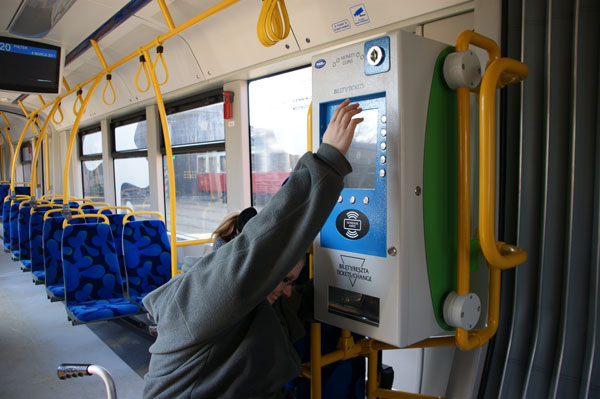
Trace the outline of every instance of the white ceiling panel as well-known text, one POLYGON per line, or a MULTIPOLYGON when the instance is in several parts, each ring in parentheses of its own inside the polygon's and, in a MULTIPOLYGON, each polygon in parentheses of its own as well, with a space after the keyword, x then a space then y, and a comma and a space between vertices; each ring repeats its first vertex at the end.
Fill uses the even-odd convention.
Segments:
POLYGON ((66 14, 53 28, 46 37, 46 39, 61 43, 67 49, 67 53, 79 44, 119 10, 128 3, 128 0, 114 0, 99 2, 88 0, 79 0, 74 3, 66 14))
POLYGON ((390 24, 408 20, 432 12, 465 3, 465 0, 421 0, 417 1, 407 0, 340 0, 334 1, 312 0, 287 0, 286 4, 291 24, 301 49, 306 49, 390 24))
POLYGON ((0 30, 5 32, 8 30, 8 26, 11 21, 21 2, 21 0, 2 0, 0 6, 0 30))
POLYGON ((218 76, 282 56, 287 55, 299 50, 292 33, 284 40, 271 47, 264 47, 258 40, 256 32, 261 2, 251 1, 242 1, 201 22, 181 34, 189 43, 207 79, 218 76), (236 21, 235 26, 231 21, 236 21), (245 18, 240 18, 241 14, 245 18))

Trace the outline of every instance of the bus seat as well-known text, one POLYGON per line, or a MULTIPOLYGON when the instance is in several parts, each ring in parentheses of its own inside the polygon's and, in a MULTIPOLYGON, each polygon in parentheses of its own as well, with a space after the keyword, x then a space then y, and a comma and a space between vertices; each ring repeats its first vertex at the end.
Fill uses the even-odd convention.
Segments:
MULTIPOLYGON (((8 195, 10 187, 10 184, 0 184, 0 201, 4 202, 5 197, 8 195)), ((3 207, 0 207, 0 216, 3 215, 3 207)))
POLYGON ((18 209, 18 237, 19 259, 21 263, 21 267, 23 271, 30 271, 31 269, 30 247, 29 242, 29 223, 30 217, 31 205, 25 204, 18 209))
POLYGON ((66 226, 63 233, 62 248, 66 305, 67 313, 73 324, 78 324, 111 319, 140 313, 142 308, 125 298, 114 241, 109 225, 104 223, 94 224, 86 223, 66 226))
POLYGON ((30 248, 31 270, 33 277, 33 281, 36 285, 43 284, 45 280, 44 261, 42 234, 44 221, 43 220, 45 212, 53 208, 46 206, 40 206, 30 215, 29 228, 29 242, 30 248))
POLYGON ((18 195, 22 195, 29 196, 31 195, 31 191, 30 187, 26 186, 15 186, 15 194, 18 195))
MULTIPOLYGON (((91 205, 85 205, 82 209, 83 212, 89 214, 94 214, 98 213, 98 209, 96 209, 91 205)), ((86 217, 86 223, 97 223, 99 222, 97 217, 86 217)), ((109 209, 102 209, 101 213, 108 216, 113 214, 111 210, 109 209)))
MULTIPOLYGON (((102 213, 106 215, 109 220, 112 236, 114 240, 121 276, 126 276, 124 260, 122 239, 123 233, 123 219, 126 214, 113 214, 108 210, 103 210, 102 213), (110 213, 105 213, 107 211, 110 213)), ((133 221, 135 220, 132 215, 129 220, 133 221)), ((86 218, 87 220, 92 218, 86 218)))
POLYGON ((3 222, 3 240, 5 252, 10 252, 10 206, 11 200, 6 198, 2 204, 3 214, 2 218, 3 222))
MULTIPOLYGON (((42 234, 44 266, 45 285, 48 297, 52 302, 57 301, 63 301, 65 289, 64 286, 62 260, 62 238, 63 230, 62 225, 65 217, 59 213, 52 214, 54 215, 43 222, 42 234)), ((75 219, 71 222, 77 224, 82 223, 82 219, 75 219)))
POLYGON ((126 223, 123 228, 123 249, 126 274, 127 294, 130 299, 143 307, 142 300, 148 293, 164 284, 170 279, 171 269, 171 248, 165 225, 162 220, 140 220, 126 223))
POLYGON ((10 206, 10 214, 9 218, 10 232, 10 250, 11 256, 13 260, 19 260, 20 255, 19 244, 18 224, 19 210, 19 206, 22 200, 13 200, 10 206))

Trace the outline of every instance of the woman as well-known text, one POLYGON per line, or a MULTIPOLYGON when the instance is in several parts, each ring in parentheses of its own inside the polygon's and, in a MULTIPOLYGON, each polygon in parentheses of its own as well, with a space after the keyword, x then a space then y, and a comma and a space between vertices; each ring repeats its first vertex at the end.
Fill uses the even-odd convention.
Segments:
POLYGON ((249 207, 240 212, 233 212, 226 216, 211 236, 213 240, 213 250, 216 250, 240 234, 245 225, 252 217, 256 216, 257 212, 255 208, 249 207))
POLYGON ((300 159, 289 180, 273 197, 261 212, 246 224, 241 234, 225 245, 201 259, 186 272, 149 294, 143 303, 157 323, 158 337, 150 349, 152 355, 149 370, 145 378, 144 398, 251 398, 272 399, 289 398, 290 394, 283 385, 299 374, 301 365, 299 358, 271 302, 277 294, 284 294, 286 288, 297 276, 301 267, 297 263, 309 247, 333 208, 343 187, 343 177, 352 170, 344 155, 350 146, 356 127, 362 118, 351 119, 362 110, 346 99, 334 112, 317 154, 307 153, 300 159))

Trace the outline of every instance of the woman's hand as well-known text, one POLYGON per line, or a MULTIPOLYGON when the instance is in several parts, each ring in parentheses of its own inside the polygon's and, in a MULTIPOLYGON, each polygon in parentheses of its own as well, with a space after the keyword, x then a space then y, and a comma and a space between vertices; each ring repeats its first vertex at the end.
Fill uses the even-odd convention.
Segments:
POLYGON ((356 115, 360 113, 362 109, 358 107, 358 103, 350 104, 350 100, 347 99, 339 105, 334 112, 327 128, 323 136, 323 142, 333 146, 345 155, 352 141, 356 126, 365 119, 363 118, 359 118, 351 119, 356 115))

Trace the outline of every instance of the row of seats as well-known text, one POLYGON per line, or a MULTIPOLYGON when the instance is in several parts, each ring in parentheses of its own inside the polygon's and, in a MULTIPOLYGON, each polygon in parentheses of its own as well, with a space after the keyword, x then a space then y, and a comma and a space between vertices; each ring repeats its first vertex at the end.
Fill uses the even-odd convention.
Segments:
POLYGON ((64 301, 69 320, 74 324, 106 320, 145 312, 142 301, 145 295, 166 282, 170 277, 171 247, 163 220, 135 220, 133 215, 113 213, 109 206, 96 210, 92 204, 69 203, 73 217, 65 223, 60 200, 47 201, 33 208, 27 198, 6 199, 3 204, 10 203, 10 207, 4 206, 2 211, 3 221, 8 219, 4 229, 5 249, 10 252, 13 259, 21 261, 22 270, 31 271, 35 283, 45 285, 48 298, 53 301, 64 301))

